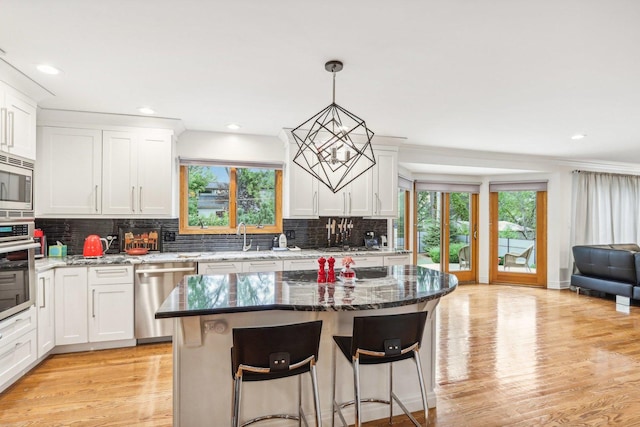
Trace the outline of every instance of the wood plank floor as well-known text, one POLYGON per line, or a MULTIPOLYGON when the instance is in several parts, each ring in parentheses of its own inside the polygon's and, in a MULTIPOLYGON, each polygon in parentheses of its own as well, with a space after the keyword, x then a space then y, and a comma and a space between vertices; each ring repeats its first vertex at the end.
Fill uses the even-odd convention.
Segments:
MULTIPOLYGON (((616 312, 613 301, 562 291, 512 286, 464 285, 442 300, 439 311, 437 382, 438 408, 428 411, 431 426, 640 426, 640 307, 632 307, 630 315, 616 312)), ((153 344, 134 348, 52 356, 0 396, 0 426, 171 426, 171 356, 169 344, 153 344)), ((387 425, 383 420, 366 424, 372 427, 387 425)), ((227 420, 215 420, 213 426, 227 426, 227 420)), ((398 426, 410 426, 407 421, 398 417, 398 426)))

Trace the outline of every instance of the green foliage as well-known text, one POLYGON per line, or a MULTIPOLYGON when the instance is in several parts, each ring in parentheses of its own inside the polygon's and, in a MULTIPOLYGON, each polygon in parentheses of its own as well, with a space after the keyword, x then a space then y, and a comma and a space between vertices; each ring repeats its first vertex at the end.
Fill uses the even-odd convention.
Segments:
MULTIPOLYGON (((188 183, 188 225, 225 225, 223 224, 216 224, 224 219, 219 219, 212 215, 208 216, 201 215, 198 210, 198 202, 200 193, 204 192, 210 183, 217 181, 217 177, 205 166, 189 166, 188 171, 189 176, 188 183)), ((228 217, 226 223, 228 225, 228 217)))
POLYGON ((275 224, 275 171, 266 169, 237 169, 237 222, 243 222, 246 224, 257 224, 268 225, 275 224))
MULTIPOLYGON (((461 248, 467 245, 464 243, 451 243, 449 247, 449 263, 459 263, 459 257, 458 255, 461 248)), ((439 247, 432 247, 428 252, 431 259, 434 263, 439 263, 441 254, 439 247)))
MULTIPOLYGON (((517 224, 522 227, 522 231, 518 230, 513 232, 517 234, 517 238, 522 238, 526 240, 533 240, 536 234, 537 218, 536 220, 537 205, 536 201, 537 191, 503 191, 498 194, 499 200, 498 204, 499 208, 498 216, 500 221, 506 221, 517 224)), ((500 237, 516 238, 516 236, 501 236, 500 237)))
POLYGON ((426 221, 426 226, 424 226, 425 233, 422 238, 422 242, 423 246, 425 252, 429 252, 433 248, 438 248, 439 250, 441 239, 440 227, 439 223, 433 220, 426 221))

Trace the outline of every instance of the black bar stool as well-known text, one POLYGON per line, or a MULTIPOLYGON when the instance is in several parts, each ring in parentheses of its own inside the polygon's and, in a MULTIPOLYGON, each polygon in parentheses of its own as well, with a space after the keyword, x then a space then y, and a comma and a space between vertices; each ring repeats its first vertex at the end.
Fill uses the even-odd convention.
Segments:
POLYGON ((332 393, 333 410, 332 421, 333 427, 336 413, 338 414, 344 426, 348 425, 340 409, 355 403, 355 427, 361 427, 361 402, 375 402, 388 404, 390 408, 389 423, 392 423, 394 399, 416 427, 420 425, 393 391, 393 362, 412 358, 415 362, 422 396, 423 409, 425 413, 425 420, 428 420, 426 395, 419 353, 427 315, 426 311, 412 313, 393 315, 358 317, 354 317, 352 337, 344 336, 334 336, 332 379, 333 388, 332 393), (372 398, 362 399, 360 388, 360 365, 386 364, 390 364, 390 387, 388 400, 372 398), (352 365, 354 378, 355 400, 342 403, 336 402, 336 372, 337 356, 336 347, 340 350, 345 357, 352 365))
POLYGON ((314 406, 316 414, 316 426, 321 426, 321 419, 316 370, 322 324, 322 320, 310 322, 271 327, 239 328, 233 328, 233 346, 231 350, 232 372, 234 383, 232 398, 232 427, 243 426, 264 420, 275 418, 281 418, 298 420, 300 426, 303 421, 308 425, 302 409, 301 384, 301 374, 310 372, 314 398, 314 406), (298 375, 298 414, 278 414, 261 416, 241 423, 239 417, 241 398, 241 389, 243 381, 262 381, 283 378, 298 375))

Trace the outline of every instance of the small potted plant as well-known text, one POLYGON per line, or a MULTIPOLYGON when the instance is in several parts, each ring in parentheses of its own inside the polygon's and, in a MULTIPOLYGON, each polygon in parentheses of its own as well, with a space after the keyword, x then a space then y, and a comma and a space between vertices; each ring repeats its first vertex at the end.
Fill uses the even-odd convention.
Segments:
POLYGON ((343 257, 341 262, 343 267, 341 271, 340 276, 345 283, 352 283, 355 279, 355 271, 350 266, 355 264, 354 260, 349 256, 343 257))

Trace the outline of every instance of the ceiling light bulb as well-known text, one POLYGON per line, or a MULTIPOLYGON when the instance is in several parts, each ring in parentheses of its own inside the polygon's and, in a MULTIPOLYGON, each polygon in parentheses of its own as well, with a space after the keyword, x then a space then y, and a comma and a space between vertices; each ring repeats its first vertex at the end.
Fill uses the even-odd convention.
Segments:
POLYGON ((141 107, 137 109, 139 110, 138 111, 143 114, 150 115, 154 114, 155 112, 154 110, 148 107, 141 107))
POLYGON ((573 140, 578 140, 582 139, 586 137, 586 134, 574 134, 576 135, 572 135, 571 138, 573 140))
POLYGON ((60 70, 50 65, 45 64, 41 64, 37 66, 37 68, 40 72, 51 75, 56 75, 60 73, 60 70))
POLYGON ((227 128, 231 130, 238 130, 242 127, 241 126, 235 123, 231 123, 227 125, 227 128))

